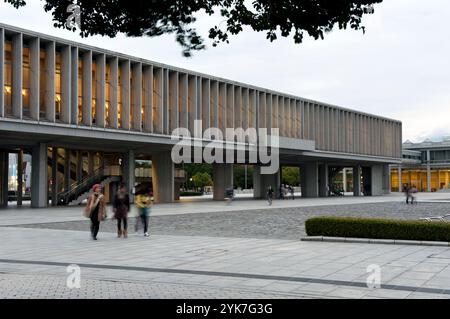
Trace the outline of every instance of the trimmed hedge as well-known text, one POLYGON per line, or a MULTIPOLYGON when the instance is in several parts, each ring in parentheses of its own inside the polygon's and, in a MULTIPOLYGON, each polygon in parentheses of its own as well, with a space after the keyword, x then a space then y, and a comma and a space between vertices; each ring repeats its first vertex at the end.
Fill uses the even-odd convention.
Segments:
POLYGON ((439 241, 450 242, 450 223, 444 222, 432 222, 404 220, 374 219, 363 218, 329 217, 317 217, 306 220, 305 225, 307 236, 341 237, 348 238, 362 238, 407 240, 430 241, 439 241))
POLYGON ((180 192, 180 196, 201 196, 204 194, 201 192, 180 192))

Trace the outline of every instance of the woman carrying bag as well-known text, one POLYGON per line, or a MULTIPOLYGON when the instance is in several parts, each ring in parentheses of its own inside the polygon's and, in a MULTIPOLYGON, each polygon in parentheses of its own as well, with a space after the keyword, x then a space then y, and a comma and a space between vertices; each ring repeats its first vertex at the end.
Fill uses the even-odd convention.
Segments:
POLYGON ((101 221, 105 220, 106 216, 106 211, 104 195, 101 192, 102 188, 100 184, 97 184, 92 187, 93 193, 89 196, 86 208, 85 209, 85 216, 91 220, 91 237, 93 240, 97 240, 97 235, 99 231, 100 223, 101 221))

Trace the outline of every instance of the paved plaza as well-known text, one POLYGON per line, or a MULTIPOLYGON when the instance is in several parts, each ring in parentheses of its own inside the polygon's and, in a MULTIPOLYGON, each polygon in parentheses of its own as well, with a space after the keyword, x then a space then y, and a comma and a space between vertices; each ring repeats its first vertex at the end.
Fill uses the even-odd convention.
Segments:
POLYGON ((262 201, 241 200, 230 204, 195 201, 153 207, 151 238, 132 233, 128 239, 116 239, 113 221, 102 223, 98 242, 89 240, 88 224, 81 216, 81 207, 43 210, 15 209, 0 211, 0 275, 0 298, 193 298, 433 298, 450 298, 450 247, 314 242, 301 242, 305 218, 318 215, 371 216, 412 219, 447 212, 449 194, 431 194, 421 196, 424 201, 415 206, 405 206, 401 194, 375 198, 335 198, 312 200, 276 201, 272 208, 262 201), (81 288, 72 290, 67 287, 67 266, 73 264, 81 266, 81 288), (370 289, 366 286, 368 265, 381 266, 381 289, 370 289))

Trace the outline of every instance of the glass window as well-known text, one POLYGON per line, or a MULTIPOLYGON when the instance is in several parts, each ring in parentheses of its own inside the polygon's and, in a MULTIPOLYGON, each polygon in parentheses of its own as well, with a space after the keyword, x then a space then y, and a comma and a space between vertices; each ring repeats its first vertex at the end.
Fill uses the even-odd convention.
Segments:
POLYGON ((97 112, 96 108, 97 98, 97 66, 95 61, 93 61, 92 66, 92 125, 95 125, 96 123, 96 116, 97 112))
POLYGON ((61 54, 60 52, 56 52, 56 60, 55 81, 55 116, 56 120, 60 120, 61 118, 61 105, 62 101, 61 94, 61 54))
POLYGON ((23 50, 23 77, 22 92, 23 114, 24 117, 30 117, 30 51, 29 47, 24 47, 23 50))
POLYGON ((110 99, 111 85, 110 73, 111 73, 110 67, 107 63, 105 73, 106 86, 105 91, 105 112, 106 126, 108 127, 112 126, 111 125, 109 118, 110 99))
POLYGON ((40 118, 45 120, 46 114, 45 100, 46 84, 46 70, 45 66, 46 60, 46 53, 44 49, 41 49, 40 54, 40 106, 40 118))
POLYGON ((5 96, 4 94, 5 112, 6 116, 12 116, 12 60, 12 45, 9 41, 5 43, 5 54, 4 59, 5 57, 4 80, 4 90, 5 96))
POLYGON ((121 68, 119 68, 118 75, 118 126, 119 128, 122 127, 122 120, 121 116, 122 106, 122 75, 121 68))
POLYGON ((83 61, 79 57, 78 62, 78 123, 81 124, 83 123, 83 61))

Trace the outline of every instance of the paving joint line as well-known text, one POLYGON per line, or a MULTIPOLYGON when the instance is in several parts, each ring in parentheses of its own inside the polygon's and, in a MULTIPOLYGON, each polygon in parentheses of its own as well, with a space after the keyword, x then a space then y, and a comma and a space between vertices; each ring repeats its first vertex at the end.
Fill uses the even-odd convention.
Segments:
MULTIPOLYGON (((271 275, 263 275, 243 273, 232 273, 212 271, 189 270, 185 269, 161 268, 142 267, 130 266, 106 265, 95 264, 71 263, 72 264, 76 264, 81 267, 97 269, 124 270, 149 272, 162 273, 181 274, 198 275, 219 277, 238 278, 254 279, 269 280, 289 282, 318 283, 316 284, 328 284, 340 286, 367 288, 367 284, 362 282, 314 278, 300 277, 277 276, 271 275)), ((386 284, 382 284, 381 289, 393 290, 397 290, 435 294, 441 294, 450 295, 450 289, 419 287, 386 284)), ((40 265, 66 267, 68 263, 45 261, 15 260, 7 259, 0 259, 0 263, 14 264, 40 265)))

